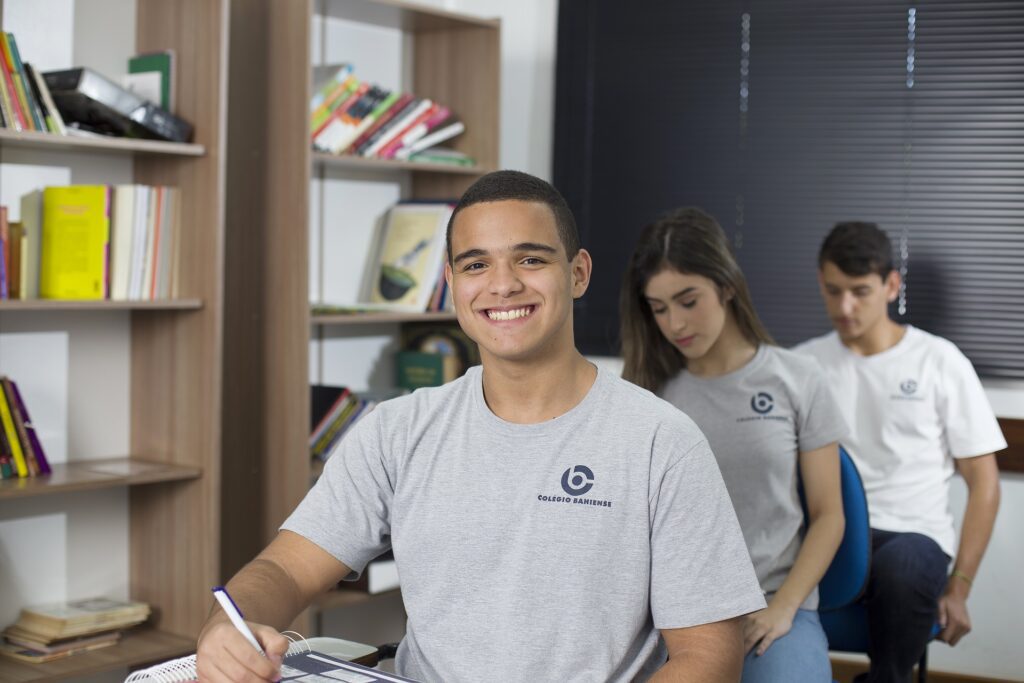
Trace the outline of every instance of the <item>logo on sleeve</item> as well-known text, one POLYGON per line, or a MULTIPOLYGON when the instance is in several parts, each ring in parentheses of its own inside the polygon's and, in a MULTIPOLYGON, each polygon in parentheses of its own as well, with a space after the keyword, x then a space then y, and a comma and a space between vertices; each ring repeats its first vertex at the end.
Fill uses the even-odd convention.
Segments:
POLYGON ((918 394, 919 386, 918 382, 912 378, 907 378, 899 383, 899 389, 900 393, 891 395, 891 400, 916 401, 923 401, 925 398, 918 394))
POLYGON ((553 495, 539 494, 537 498, 542 502, 560 503, 601 507, 612 507, 612 501, 583 497, 594 488, 596 479, 594 472, 590 467, 583 465, 575 465, 567 469, 562 473, 560 481, 562 490, 566 495, 553 495))

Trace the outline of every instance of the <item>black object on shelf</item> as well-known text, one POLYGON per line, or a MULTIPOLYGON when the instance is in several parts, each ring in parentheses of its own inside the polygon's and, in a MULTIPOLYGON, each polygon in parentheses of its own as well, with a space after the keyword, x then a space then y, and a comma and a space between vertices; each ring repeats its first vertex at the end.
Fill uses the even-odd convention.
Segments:
POLYGON ((45 82, 59 111, 66 122, 77 122, 82 129, 113 136, 162 140, 176 142, 190 142, 194 128, 190 123, 125 89, 91 69, 79 67, 71 69, 44 73, 45 82))

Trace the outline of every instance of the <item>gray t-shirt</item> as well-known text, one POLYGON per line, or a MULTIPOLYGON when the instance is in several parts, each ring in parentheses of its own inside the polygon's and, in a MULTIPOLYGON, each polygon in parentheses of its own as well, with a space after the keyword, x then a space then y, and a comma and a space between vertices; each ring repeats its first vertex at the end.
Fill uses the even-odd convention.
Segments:
POLYGON ((483 398, 481 369, 477 367, 455 382, 381 404, 349 433, 327 463, 322 477, 282 527, 303 535, 354 570, 354 579, 367 563, 391 545, 396 560, 409 622, 396 662, 399 673, 425 681, 628 681, 646 678, 665 661, 666 653, 657 631, 715 622, 760 609, 765 606, 728 495, 706 441, 694 423, 669 404, 602 369, 586 397, 566 414, 539 424, 512 424, 491 413, 483 398))
MULTIPOLYGON (((781 586, 795 562, 805 532, 804 517, 798 494, 799 453, 819 448, 844 437, 847 429, 821 370, 813 359, 775 346, 761 345, 752 360, 736 371, 718 377, 702 378, 684 371, 667 382, 660 395, 689 415, 706 435, 717 460, 737 514, 760 583, 765 593, 773 593, 781 586)), ((811 592, 803 607, 811 610, 817 608, 817 590, 811 592)))

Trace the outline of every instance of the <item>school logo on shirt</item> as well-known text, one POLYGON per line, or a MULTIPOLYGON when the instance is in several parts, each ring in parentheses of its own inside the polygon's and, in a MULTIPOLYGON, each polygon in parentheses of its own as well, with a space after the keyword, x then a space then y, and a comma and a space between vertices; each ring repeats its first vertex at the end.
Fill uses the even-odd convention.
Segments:
POLYGON ((753 411, 761 415, 764 415, 772 411, 774 404, 774 400, 770 393, 764 392, 759 392, 751 398, 750 404, 753 411))
POLYGON ((765 391, 759 391, 752 396, 749 403, 750 408, 756 415, 751 415, 747 414, 737 418, 737 422, 772 421, 787 421, 789 417, 777 414, 770 415, 775 408, 773 395, 765 391))
POLYGON ((586 505, 598 507, 611 507, 613 502, 606 500, 600 500, 583 497, 594 488, 596 479, 594 472, 590 467, 583 465, 575 465, 565 470, 562 474, 560 480, 562 490, 566 495, 556 495, 538 494, 537 499, 541 502, 547 502, 580 505, 586 505))
POLYGON ((907 378, 899 383, 899 393, 895 393, 891 395, 891 400, 912 401, 921 401, 926 400, 918 393, 919 387, 918 382, 912 378, 907 378))
POLYGON ((592 471, 587 467, 583 465, 577 465, 565 470, 561 479, 561 485, 563 490, 568 494, 572 496, 577 496, 585 494, 590 491, 594 484, 594 476, 592 471))

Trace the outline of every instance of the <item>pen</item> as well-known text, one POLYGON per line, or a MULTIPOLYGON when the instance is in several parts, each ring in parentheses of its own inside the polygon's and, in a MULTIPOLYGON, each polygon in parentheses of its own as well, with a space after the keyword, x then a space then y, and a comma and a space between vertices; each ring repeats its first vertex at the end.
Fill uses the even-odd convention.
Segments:
POLYGON ((265 653, 252 632, 244 621, 242 614, 224 587, 219 586, 212 589, 215 597, 222 608, 238 631, 265 657, 265 653))

